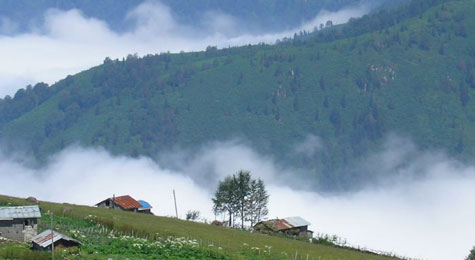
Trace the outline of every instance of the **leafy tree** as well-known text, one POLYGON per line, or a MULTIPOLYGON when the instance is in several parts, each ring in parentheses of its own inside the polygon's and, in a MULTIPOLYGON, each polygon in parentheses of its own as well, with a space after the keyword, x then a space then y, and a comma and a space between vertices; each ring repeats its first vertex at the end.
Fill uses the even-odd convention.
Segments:
POLYGON ((247 220, 250 221, 251 226, 253 226, 260 221, 263 217, 267 216, 268 212, 267 203, 268 203, 269 195, 265 189, 265 185, 262 179, 252 180, 250 190, 250 195, 248 203, 249 214, 247 220))
POLYGON ((229 217, 229 225, 232 226, 233 222, 233 218, 238 217, 241 221, 241 227, 244 227, 245 221, 249 221, 253 225, 259 221, 268 214, 267 204, 268 202, 269 196, 265 188, 264 182, 260 179, 256 180, 251 178, 250 171, 241 171, 231 176, 226 177, 223 181, 220 182, 216 191, 215 196, 212 200, 214 204, 213 209, 216 214, 227 213, 229 217))
POLYGON ((237 203, 234 194, 234 183, 232 177, 227 177, 222 181, 220 182, 216 191, 215 196, 212 200, 214 204, 213 209, 214 213, 217 214, 223 213, 227 213, 229 217, 228 224, 231 227, 233 222, 233 217, 236 211, 237 207, 237 203))
POLYGON ((466 260, 475 260, 475 246, 470 252, 469 256, 467 256, 466 260))
POLYGON ((240 217, 241 221, 241 227, 244 227, 244 223, 246 216, 250 213, 248 208, 247 208, 251 193, 251 177, 249 171, 238 171, 237 176, 233 174, 233 185, 236 202, 237 207, 237 211, 240 217))
POLYGON ((341 125, 341 117, 339 111, 337 109, 333 109, 330 115, 330 121, 334 126, 336 129, 340 129, 341 125))

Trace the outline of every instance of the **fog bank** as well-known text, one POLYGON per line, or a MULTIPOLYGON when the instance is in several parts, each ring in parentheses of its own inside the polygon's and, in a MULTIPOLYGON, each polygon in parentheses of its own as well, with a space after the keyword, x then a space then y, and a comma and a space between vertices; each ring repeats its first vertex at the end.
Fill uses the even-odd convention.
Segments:
POLYGON ((227 14, 211 10, 203 13, 202 18, 193 26, 181 24, 173 17, 170 8, 157 1, 147 0, 132 10, 123 18, 133 25, 130 29, 120 33, 112 30, 106 22, 92 17, 86 17, 78 10, 74 9, 66 11, 50 10, 46 12, 43 24, 33 24, 28 33, 15 34, 16 22, 0 16, 0 76, 0 97, 8 94, 13 95, 19 88, 42 81, 51 84, 65 77, 97 65, 101 64, 105 57, 121 59, 129 54, 145 55, 163 52, 198 51, 203 50, 208 46, 226 47, 260 43, 273 43, 278 39, 286 37, 292 37, 294 33, 303 30, 311 31, 320 24, 332 19, 334 24, 345 23, 352 17, 359 17, 369 12, 372 7, 366 4, 345 8, 336 12, 323 11, 317 14, 315 18, 292 30, 275 33, 266 33, 256 34, 242 30, 243 22, 227 14))
POLYGON ((415 149, 409 141, 401 143, 390 138, 382 153, 369 157, 368 162, 379 156, 380 164, 375 165, 382 176, 391 175, 395 177, 383 178, 385 182, 372 185, 356 192, 330 195, 320 194, 318 190, 308 191, 297 188, 303 180, 294 175, 291 181, 293 169, 289 166, 284 167, 270 157, 257 153, 247 146, 236 141, 210 144, 195 153, 179 151, 170 152, 166 160, 171 162, 164 166, 147 158, 134 159, 122 156, 113 156, 104 150, 71 147, 52 157, 45 167, 38 169, 28 167, 11 156, 0 156, 0 178, 2 182, 1 194, 24 197, 34 196, 42 200, 92 205, 109 196, 128 194, 138 199, 149 201, 154 207, 153 211, 158 215, 173 216, 174 212, 172 190, 176 189, 179 215, 183 218, 187 210, 199 210, 206 219, 213 220, 211 199, 215 186, 220 179, 241 169, 250 170, 253 176, 263 178, 270 193, 269 218, 299 215, 313 223, 311 229, 320 233, 335 234, 346 239, 351 244, 424 259, 463 259, 475 243, 475 200, 475 166, 463 165, 439 153, 424 153, 402 166, 394 167, 401 158, 415 149), (423 177, 416 178, 420 171, 424 172, 423 177))

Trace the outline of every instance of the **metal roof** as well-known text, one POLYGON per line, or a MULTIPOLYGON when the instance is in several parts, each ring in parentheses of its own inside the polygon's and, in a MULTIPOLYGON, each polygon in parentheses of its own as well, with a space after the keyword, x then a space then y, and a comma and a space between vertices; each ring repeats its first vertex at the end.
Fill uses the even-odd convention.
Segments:
POLYGON ((311 225, 312 224, 301 217, 297 216, 295 217, 290 217, 283 219, 287 222, 292 226, 295 227, 299 227, 311 225))
POLYGON ((152 207, 149 203, 143 200, 138 200, 138 203, 141 204, 141 208, 146 209, 151 209, 152 207))
POLYGON ((52 242, 52 240, 55 242, 63 239, 64 240, 73 242, 77 243, 81 246, 81 242, 79 242, 79 241, 62 234, 55 231, 53 231, 53 235, 50 229, 48 229, 37 235, 38 236, 33 237, 32 242, 35 243, 44 248, 50 246, 52 242))
POLYGON ((120 196, 113 198, 109 198, 96 204, 97 205, 98 205, 105 201, 112 201, 117 205, 121 207, 122 209, 126 210, 137 209, 142 207, 142 205, 130 196, 128 195, 123 195, 125 196, 120 196))
POLYGON ((287 221, 279 219, 274 219, 276 220, 272 220, 272 222, 274 229, 279 230, 284 230, 293 228, 293 226, 288 223, 287 222, 287 221))
POLYGON ((37 218, 41 218, 41 213, 39 207, 36 205, 32 206, 28 206, 6 207, 0 207, 0 220, 9 220, 18 219, 37 218))
POLYGON ((300 217, 287 217, 289 218, 279 219, 274 219, 261 222, 259 223, 263 223, 267 224, 267 228, 268 227, 275 231, 282 231, 294 228, 306 226, 310 225, 312 224, 300 217))
POLYGON ((125 195, 123 196, 115 197, 114 202, 115 203, 124 209, 134 209, 139 208, 142 206, 137 201, 130 196, 129 195, 125 195))

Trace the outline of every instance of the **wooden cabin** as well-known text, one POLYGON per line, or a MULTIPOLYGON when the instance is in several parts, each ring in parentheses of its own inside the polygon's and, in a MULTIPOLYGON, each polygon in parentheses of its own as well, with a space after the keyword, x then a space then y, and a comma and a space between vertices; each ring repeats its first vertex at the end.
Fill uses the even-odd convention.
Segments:
POLYGON ((62 234, 55 231, 52 232, 50 229, 48 229, 39 234, 32 239, 32 246, 33 250, 42 251, 51 251, 52 246, 53 242, 55 250, 58 249, 74 247, 80 247, 82 243, 77 240, 62 234))
POLYGON ((281 233, 289 236, 304 237, 309 237, 309 238, 313 237, 313 231, 309 230, 308 227, 310 224, 312 224, 300 217, 289 217, 282 219, 274 219, 270 220, 262 221, 258 223, 254 226, 254 230, 258 231, 258 232, 270 234, 275 233, 281 233))
POLYGON ((151 210, 153 208, 152 207, 148 202, 141 200, 138 201, 128 195, 123 195, 125 196, 120 196, 116 197, 114 196, 111 198, 106 199, 96 204, 97 207, 104 207, 113 209, 117 209, 125 211, 129 211, 148 214, 152 214, 151 210))

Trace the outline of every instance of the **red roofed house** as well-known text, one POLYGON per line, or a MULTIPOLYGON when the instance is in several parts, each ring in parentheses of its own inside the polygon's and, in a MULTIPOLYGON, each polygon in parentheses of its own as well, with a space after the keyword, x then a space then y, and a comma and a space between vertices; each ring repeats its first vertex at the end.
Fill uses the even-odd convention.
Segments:
POLYGON ((127 194, 123 196, 109 198, 100 202, 95 205, 98 207, 106 207, 116 209, 120 209, 120 210, 137 212, 140 207, 142 207, 140 203, 127 194))
POLYGON ((130 211, 134 212, 145 213, 151 214, 150 210, 152 207, 147 203, 148 207, 146 208, 141 203, 130 196, 128 195, 123 195, 125 196, 120 196, 116 197, 114 196, 111 198, 106 199, 96 204, 97 207, 104 207, 126 211, 130 211))

